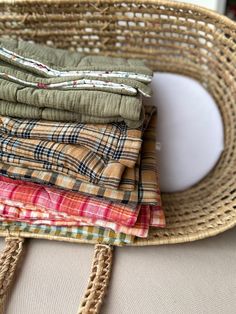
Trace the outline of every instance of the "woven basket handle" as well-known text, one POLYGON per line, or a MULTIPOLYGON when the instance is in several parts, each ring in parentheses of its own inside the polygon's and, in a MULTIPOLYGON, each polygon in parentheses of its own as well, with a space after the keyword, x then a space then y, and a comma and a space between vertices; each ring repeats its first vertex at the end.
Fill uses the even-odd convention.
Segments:
MULTIPOLYGON (((112 264, 112 247, 107 245, 97 244, 95 247, 95 252, 94 254, 92 268, 89 280, 88 286, 85 293, 79 308, 78 314, 94 313, 95 314, 99 313, 109 282, 112 264)), ((7 296, 10 288, 13 281, 15 272, 21 256, 23 252, 23 245, 24 239, 20 237, 12 237, 10 236, 5 239, 6 244, 4 249, 1 254, 0 259, 0 314, 4 314, 6 303, 7 296)))
POLYGON ((78 314, 95 313, 99 313, 109 282, 111 272, 112 264, 112 247, 107 245, 97 244, 95 247, 95 251, 94 255, 92 268, 89 281, 88 286, 78 312, 78 314))
POLYGON ((19 237, 7 237, 5 240, 6 244, 4 249, 1 254, 0 259, 0 314, 3 314, 5 308, 7 296, 9 289, 11 286, 17 266, 23 251, 23 245, 24 239, 19 237))

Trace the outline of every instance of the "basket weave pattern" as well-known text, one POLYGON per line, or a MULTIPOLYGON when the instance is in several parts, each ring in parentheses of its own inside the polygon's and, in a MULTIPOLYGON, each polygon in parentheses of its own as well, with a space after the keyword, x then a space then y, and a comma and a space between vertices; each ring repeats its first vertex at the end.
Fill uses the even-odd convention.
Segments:
POLYGON ((217 234, 232 227, 236 224, 236 87, 236 24, 228 19, 211 11, 193 6, 167 1, 82 1, 65 0, 59 1, 19 1, 0 1, 0 36, 8 36, 37 42, 92 54, 100 53, 105 55, 144 59, 154 71, 179 73, 193 78, 200 82, 210 93, 214 98, 220 110, 224 124, 225 149, 215 168, 199 183, 193 187, 181 193, 163 194, 163 201, 167 219, 167 228, 162 230, 152 229, 148 239, 138 239, 134 245, 151 245, 191 241, 217 234))

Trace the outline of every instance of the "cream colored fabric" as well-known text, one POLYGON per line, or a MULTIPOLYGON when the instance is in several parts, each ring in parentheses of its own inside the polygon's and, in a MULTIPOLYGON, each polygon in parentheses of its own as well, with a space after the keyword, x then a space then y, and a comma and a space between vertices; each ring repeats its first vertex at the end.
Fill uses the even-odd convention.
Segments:
MULTIPOLYGON (((174 313, 181 314, 230 314, 235 313, 236 303, 236 228, 216 237, 188 244, 157 247, 135 248, 116 248, 112 276, 109 293, 106 298, 102 314, 170 314, 174 313)), ((60 243, 40 240, 30 240, 24 262, 18 276, 8 307, 7 314, 76 314, 79 302, 87 283, 93 251, 93 246, 60 243)))

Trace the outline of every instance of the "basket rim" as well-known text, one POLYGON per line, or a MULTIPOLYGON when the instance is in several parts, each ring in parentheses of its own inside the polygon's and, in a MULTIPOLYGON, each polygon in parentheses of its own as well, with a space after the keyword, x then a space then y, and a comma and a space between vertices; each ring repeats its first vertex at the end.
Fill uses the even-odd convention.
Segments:
MULTIPOLYGON (((168 238, 159 239, 158 243, 152 240, 151 241, 147 238, 140 238, 136 239, 133 243, 125 244, 112 244, 112 246, 123 247, 143 247, 164 245, 168 245, 189 243, 213 237, 218 235, 226 231, 231 229, 236 226, 236 220, 233 220, 217 228, 212 228, 206 231, 202 231, 194 232, 193 234, 183 235, 168 238)), ((76 238, 45 234, 41 234, 24 231, 18 231, 0 230, 0 237, 10 237, 8 236, 16 237, 20 237, 32 239, 37 239, 64 242, 82 244, 88 244, 92 245, 99 244, 96 240, 76 239, 76 238)))
MULTIPOLYGON (((145 5, 146 4, 153 4, 162 6, 168 5, 168 7, 174 7, 180 9, 187 9, 191 10, 192 9, 196 12, 207 14, 209 16, 215 18, 217 17, 220 21, 227 24, 227 26, 236 28, 236 22, 235 22, 226 16, 219 13, 211 9, 195 4, 187 3, 183 1, 177 2, 170 0, 126 0, 125 3, 141 4, 145 5)), ((79 4, 88 3, 99 4, 103 3, 112 4, 124 3, 124 1, 120 0, 63 0, 0 0, 0 4, 21 4, 19 3, 26 4, 42 3, 49 4, 79 4)))

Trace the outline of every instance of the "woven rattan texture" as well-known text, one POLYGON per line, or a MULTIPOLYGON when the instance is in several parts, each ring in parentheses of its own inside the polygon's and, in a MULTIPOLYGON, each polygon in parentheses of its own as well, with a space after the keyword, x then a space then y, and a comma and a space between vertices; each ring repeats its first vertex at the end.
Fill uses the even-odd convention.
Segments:
POLYGON ((108 287, 111 272, 112 264, 112 247, 107 245, 97 244, 95 247, 95 251, 94 255, 92 268, 88 285, 87 289, 80 305, 78 314, 85 314, 89 313, 94 314, 100 313, 100 311, 104 297, 108 287))
POLYGON ((184 192, 162 195, 167 218, 167 228, 163 230, 153 229, 148 239, 137 240, 135 245, 150 245, 191 241, 217 234, 232 227, 236 224, 236 122, 236 24, 228 19, 211 11, 193 6, 167 1, 75 1, 70 0, 32 1, 0 1, 0 35, 29 40, 59 47, 82 51, 91 54, 101 53, 106 55, 145 59, 150 67, 155 71, 173 72, 189 76, 199 81, 213 96, 220 109, 224 123, 225 149, 216 167, 211 171, 207 177, 198 184, 184 192))
POLYGON ((16 269, 23 251, 23 244, 24 240, 23 238, 15 237, 17 238, 11 237, 7 237, 5 241, 7 243, 6 244, 5 248, 1 254, 0 259, 0 314, 4 314, 5 312, 5 308, 7 296, 10 288, 13 282, 14 277, 16 269))

